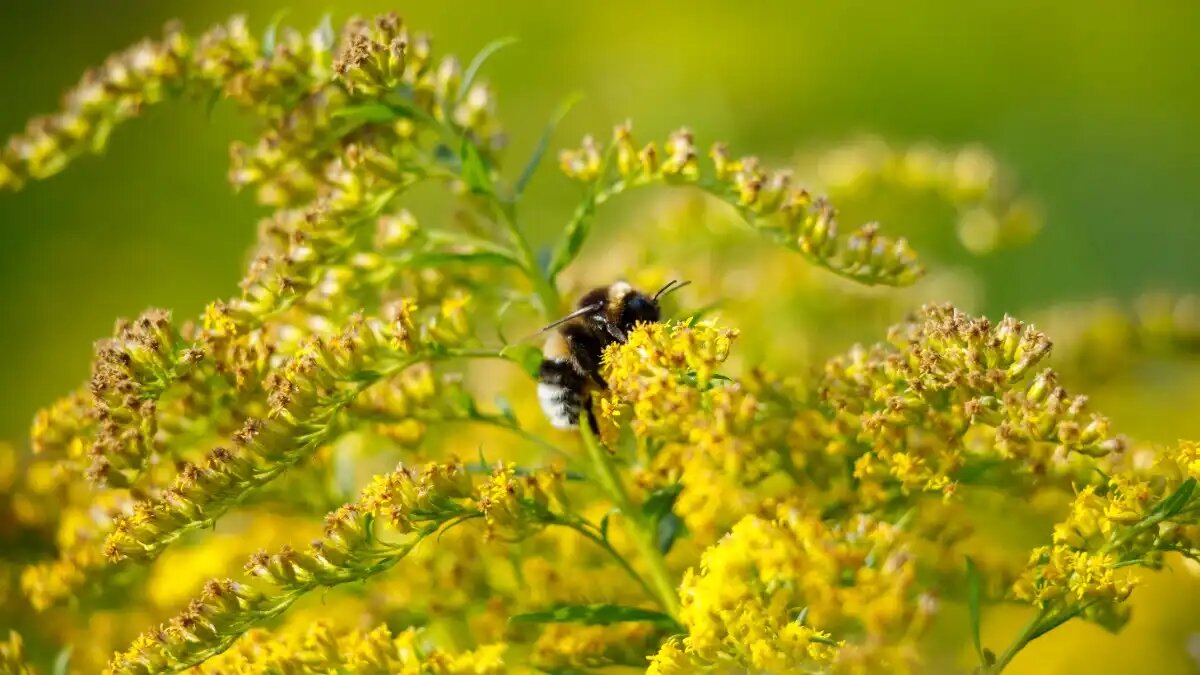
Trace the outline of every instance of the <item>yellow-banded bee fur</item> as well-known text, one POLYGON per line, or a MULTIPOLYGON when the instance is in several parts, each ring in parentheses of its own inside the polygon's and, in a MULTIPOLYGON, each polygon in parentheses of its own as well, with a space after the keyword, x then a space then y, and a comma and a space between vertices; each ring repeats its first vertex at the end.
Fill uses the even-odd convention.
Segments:
POLYGON ((543 331, 555 329, 545 344, 539 375, 538 398, 543 411, 553 426, 562 429, 577 428, 581 415, 586 414, 592 429, 596 431, 596 421, 589 406, 592 391, 607 389, 606 384, 600 373, 601 357, 606 347, 615 342, 625 343, 628 333, 639 323, 660 321, 659 299, 664 295, 688 284, 672 281, 652 296, 637 290, 627 283, 620 281, 609 285, 595 288, 582 296, 575 311, 546 327, 543 331))

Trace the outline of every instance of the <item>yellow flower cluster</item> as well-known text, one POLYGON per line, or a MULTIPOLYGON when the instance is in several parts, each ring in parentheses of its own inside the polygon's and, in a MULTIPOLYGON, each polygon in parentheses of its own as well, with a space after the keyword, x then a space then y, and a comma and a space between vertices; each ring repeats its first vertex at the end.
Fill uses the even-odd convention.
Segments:
POLYGON ((1200 478, 1200 443, 1181 441, 1176 448, 1160 455, 1150 473, 1130 472, 1113 474, 1100 483, 1078 489, 1066 519, 1054 526, 1052 545, 1033 550, 1026 570, 1013 586, 1013 596, 1036 604, 1048 617, 1078 614, 1108 625, 1119 625, 1128 619, 1129 608, 1120 604, 1129 597, 1137 580, 1130 568, 1134 565, 1151 568, 1162 567, 1164 553, 1174 551, 1194 559, 1200 554, 1196 506, 1200 498, 1195 492, 1196 481, 1200 478))
POLYGON ((82 458, 88 449, 84 439, 88 438, 95 424, 93 414, 94 404, 89 391, 85 388, 59 399, 46 408, 38 411, 33 422, 30 435, 31 445, 35 453, 47 453, 76 460, 82 458))
POLYGON ((600 668, 610 666, 645 666, 645 654, 654 652, 662 638, 664 630, 649 623, 623 623, 593 626, 557 623, 544 628, 531 648, 530 663, 539 669, 552 671, 585 668, 600 668))
POLYGON ((235 17, 226 24, 215 26, 194 42, 176 24, 168 25, 160 42, 146 40, 111 58, 100 68, 90 71, 64 98, 63 111, 35 119, 0 152, 0 188, 18 189, 28 180, 54 175, 80 154, 102 150, 113 127, 175 93, 225 93, 265 122, 263 135, 254 145, 233 145, 231 177, 233 184, 257 186, 260 200, 272 205, 293 205, 345 189, 344 179, 356 179, 346 165, 368 161, 377 175, 404 183, 401 175, 414 171, 395 161, 419 131, 413 120, 383 125, 369 118, 334 114, 340 109, 374 105, 408 106, 494 147, 502 138, 495 118, 493 98, 487 86, 475 83, 465 92, 458 62, 452 57, 435 64, 428 36, 410 35, 398 17, 386 14, 372 23, 357 19, 348 22, 335 48, 332 30, 324 26, 306 36, 290 29, 274 31, 261 42, 250 33, 243 17, 235 17))
POLYGON ((35 671, 27 663, 21 636, 16 631, 10 631, 7 640, 0 643, 0 671, 5 675, 33 675, 35 671))
POLYGON ((598 403, 602 418, 618 423, 629 417, 627 424, 637 439, 645 462, 642 485, 651 488, 679 483, 682 488, 675 505, 690 529, 708 541, 751 508, 757 500, 747 488, 777 468, 785 429, 765 415, 766 406, 746 387, 718 376, 716 370, 726 359, 737 331, 717 327, 709 321, 643 325, 631 332, 626 343, 609 346, 604 355, 602 373, 609 387, 598 403))
MULTIPOLYGON (((860 283, 902 286, 912 284, 924 271, 905 239, 892 240, 879 234, 876 223, 861 226, 848 237, 839 237, 835 208, 823 198, 814 198, 807 190, 793 186, 791 172, 766 170, 755 156, 732 159, 725 145, 717 142, 709 153, 709 162, 702 167, 691 131, 683 129, 671 134, 661 150, 655 142, 638 149, 630 125, 616 126, 611 143, 603 149, 592 137, 585 137, 580 148, 560 153, 560 167, 567 176, 591 185, 587 200, 568 228, 568 236, 586 220, 597 206, 632 187, 658 184, 695 186, 736 207, 755 228, 768 237, 798 252, 812 263, 860 283)), ((559 255, 564 265, 572 256, 559 255)))
POLYGON ((556 468, 518 477, 513 466, 500 463, 479 489, 479 506, 488 528, 489 535, 508 540, 516 540, 526 538, 548 523, 554 522, 552 511, 563 512, 567 510, 568 504, 563 482, 565 477, 562 471, 556 468))
MULTIPOLYGON (((542 351, 505 337, 561 315, 559 275, 582 251, 598 206, 636 186, 690 186, 815 266, 808 278, 755 249, 740 261, 686 216, 677 278, 697 278, 688 292, 711 303, 694 316, 760 293, 771 272, 787 279, 771 302, 747 302, 761 329, 749 357, 804 351, 785 367, 840 349, 844 339, 954 285, 940 282, 888 298, 864 285, 909 285, 923 272, 906 240, 883 238, 874 224, 840 234, 834 207, 752 157, 735 158, 719 143, 704 156, 686 129, 641 146, 628 125, 559 156, 562 170, 586 192, 547 261, 525 234, 523 192, 546 147, 539 146, 521 176, 511 182, 496 168, 502 139, 492 92, 475 77, 500 42, 486 46, 465 70, 392 14, 305 34, 272 26, 259 39, 237 18, 193 41, 172 26, 162 41, 138 44, 84 77, 57 115, 35 121, 0 151, 0 189, 49 176, 83 153, 101 147, 113 126, 170 95, 224 94, 255 115, 258 140, 232 146, 230 180, 277 210, 262 221, 242 286, 189 322, 152 309, 98 344, 89 383, 36 415, 28 459, 0 446, 0 606, 24 627, 29 612, 69 603, 24 632, 39 664, 51 645, 74 645, 72 669, 94 673, 111 653, 110 673, 151 673, 201 667, 205 672, 490 673, 648 666, 650 673, 913 672, 926 666, 920 643, 942 596, 972 606, 1005 598, 1035 604, 1035 622, 999 656, 978 648, 983 673, 997 674, 1027 642, 1075 616, 1114 627, 1126 619, 1135 568, 1160 569, 1174 555, 1200 560, 1200 444, 1183 442, 1152 464, 1045 368, 1051 342, 1039 330, 1009 317, 994 323, 945 305, 928 305, 873 347, 852 347, 809 374, 783 376, 729 359, 738 331, 699 319, 642 324, 606 350, 591 401, 602 433, 544 436, 537 416, 537 378, 542 351), (1034 551, 1001 543, 986 518, 1016 511, 1061 520, 1034 551), (454 209, 421 224, 397 202, 420 182, 447 187, 454 209), (243 576, 229 580, 231 560, 248 556, 243 576), (477 464, 453 459, 463 448, 478 449, 477 464), (305 529, 318 538, 293 547, 305 529)), ((827 160, 828 188, 852 199, 879 188, 932 192, 959 209, 960 239, 976 253, 1015 242, 1033 228, 1030 211, 988 154, 869 146, 827 160)), ((1124 352, 1184 354, 1195 350, 1195 301, 1146 304, 1129 326, 1102 330, 1124 352)), ((640 236, 617 256, 622 276, 651 257, 640 236)), ((27 673, 19 637, 0 645, 4 671, 27 673)), ((1104 360, 1113 348, 1083 335, 1076 359, 1104 360)), ((646 289, 672 266, 652 260, 634 281, 646 289)))
POLYGON ((13 136, 0 153, 0 189, 20 189, 27 180, 45 178, 59 172, 75 157, 87 151, 99 151, 115 125, 137 114, 147 105, 159 102, 168 93, 179 86, 185 72, 189 49, 188 41, 177 25, 167 25, 161 42, 146 40, 110 57, 101 67, 88 71, 77 85, 64 96, 62 112, 30 120, 22 134, 13 136))
POLYGON ((669 642, 652 661, 651 672, 725 672, 730 668, 762 672, 809 672, 830 669, 848 672, 906 672, 915 657, 915 645, 927 618, 924 604, 917 602, 916 563, 906 550, 903 535, 899 528, 861 516, 842 523, 828 523, 800 506, 786 504, 779 507, 773 519, 750 515, 737 523, 729 534, 703 554, 699 568, 687 571, 680 588, 683 607, 680 618, 688 633, 682 640, 669 642))
POLYGON ((1167 358, 1184 358, 1197 353, 1200 348, 1200 296, 1193 294, 1152 293, 1141 296, 1128 305, 1111 301, 1102 301, 1056 307, 1053 312, 1047 312, 1044 319, 1045 329, 1055 336, 1054 361, 1063 373, 1091 384, 1102 383, 1130 373, 1135 367, 1152 359, 1167 358))
POLYGON ((142 634, 126 652, 116 655, 108 668, 115 673, 146 673, 195 665, 224 650, 253 625, 283 612, 301 596, 318 587, 328 587, 372 576, 394 565, 423 538, 454 519, 477 516, 481 512, 470 502, 476 491, 464 467, 458 464, 433 464, 418 472, 402 467, 389 474, 377 476, 354 503, 345 505, 326 516, 323 537, 313 542, 305 552, 285 546, 275 553, 258 552, 246 563, 247 581, 213 580, 205 584, 202 594, 188 605, 187 609, 162 627, 142 634))
POLYGON ((271 372, 264 384, 268 391, 269 415, 264 419, 250 418, 234 436, 234 449, 216 448, 201 462, 188 464, 180 471, 161 497, 142 499, 134 505, 131 515, 119 517, 105 543, 105 553, 112 561, 153 558, 166 545, 183 534, 211 522, 231 506, 313 452, 336 431, 335 418, 366 386, 428 357, 417 350, 415 329, 408 311, 389 324, 375 319, 356 319, 331 340, 311 339, 278 371, 271 372))
POLYGON ((867 502, 892 498, 894 489, 954 493, 961 475, 1001 459, 1016 465, 1001 471, 1015 471, 1038 477, 1072 476, 1074 455, 1102 456, 1123 448, 1123 440, 1110 434, 1108 419, 1085 410, 1086 397, 1072 397, 1056 384, 1054 373, 1046 371, 1026 382, 1033 370, 1049 353, 1050 343, 1044 334, 1009 317, 994 325, 985 318, 973 318, 949 306, 928 306, 912 321, 892 328, 889 345, 853 349, 845 356, 828 361, 818 388, 822 406, 808 417, 816 431, 811 440, 825 455, 853 458, 861 499, 867 502))
MULTIPOLYGON (((115 338, 97 344, 90 387, 98 430, 89 453, 91 464, 87 474, 94 482, 125 488, 134 483, 155 448, 159 427, 156 403, 168 388, 186 376, 191 367, 204 359, 204 352, 196 345, 185 340, 175 328, 166 312, 154 310, 145 313, 132 323, 118 325, 115 338)), ((197 390, 197 399, 204 394, 197 390)))
POLYGON ((27 482, 15 492, 23 512, 22 518, 32 526, 43 522, 53 524, 51 537, 56 555, 52 560, 27 565, 21 572, 21 588, 31 605, 39 610, 73 597, 102 595, 104 586, 118 576, 108 574, 102 548, 104 533, 113 524, 113 514, 129 501, 124 494, 111 492, 93 494, 85 480, 66 480, 61 477, 62 467, 54 466, 56 460, 40 460, 31 466, 27 482))
POLYGON ((415 447, 423 440, 430 424, 469 417, 469 411, 460 409, 458 402, 468 395, 462 388, 461 378, 451 374, 438 374, 430 364, 423 363, 404 370, 379 386, 368 389, 348 406, 347 411, 354 417, 369 422, 375 432, 405 447, 415 447))
POLYGON ((602 375, 609 384, 609 392, 601 401, 601 410, 605 417, 619 417, 621 405, 631 404, 632 412, 631 426, 641 434, 687 433, 677 415, 691 413, 697 406, 699 391, 708 388, 719 366, 728 356, 736 331, 717 328, 711 321, 697 323, 645 324, 632 331, 626 342, 610 345, 603 357, 602 375))
POLYGON ((410 628, 394 635, 385 625, 368 630, 339 631, 326 622, 318 622, 298 634, 276 636, 265 630, 252 630, 231 650, 204 663, 197 671, 213 675, 267 675, 271 673, 317 674, 335 672, 350 675, 382 675, 394 673, 430 675, 496 675, 506 672, 503 656, 506 647, 502 644, 487 645, 475 650, 458 653, 443 652, 426 644, 420 632, 410 628))

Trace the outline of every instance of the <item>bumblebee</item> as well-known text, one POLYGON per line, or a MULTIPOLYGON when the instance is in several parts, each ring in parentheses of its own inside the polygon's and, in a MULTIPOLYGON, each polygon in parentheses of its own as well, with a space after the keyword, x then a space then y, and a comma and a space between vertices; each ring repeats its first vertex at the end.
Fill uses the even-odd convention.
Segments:
POLYGON ((591 391, 607 389, 607 385, 600 373, 601 357, 606 347, 613 343, 625 343, 628 333, 639 323, 660 321, 659 299, 665 295, 690 283, 673 280, 651 296, 639 291, 622 281, 593 289, 582 296, 575 311, 544 328, 542 332, 555 329, 545 344, 539 375, 538 398, 543 411, 553 426, 560 429, 577 428, 581 414, 586 412, 590 426, 596 431, 596 420, 590 408, 591 391))

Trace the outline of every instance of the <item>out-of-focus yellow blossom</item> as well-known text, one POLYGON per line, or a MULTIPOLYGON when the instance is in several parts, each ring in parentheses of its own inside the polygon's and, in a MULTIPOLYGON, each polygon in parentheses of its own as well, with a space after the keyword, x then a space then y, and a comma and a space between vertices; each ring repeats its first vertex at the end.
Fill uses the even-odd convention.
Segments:
POLYGON ((228 532, 219 532, 213 537, 194 546, 170 550, 155 563, 147 580, 145 590, 148 601, 155 607, 170 610, 183 606, 206 580, 223 574, 242 565, 249 555, 264 548, 278 548, 297 538, 298 533, 308 530, 319 535, 319 527, 306 519, 281 517, 269 514, 256 515, 254 520, 228 532))
POLYGON ((432 645, 414 628, 394 634, 385 625, 369 630, 340 631, 326 622, 316 622, 303 632, 279 636, 263 630, 252 631, 231 650, 208 661, 198 670, 202 673, 248 675, 266 675, 270 673, 327 673, 334 672, 361 675, 380 673, 418 673, 432 675, 490 675, 506 672, 503 657, 506 647, 502 644, 487 645, 471 651, 455 652, 439 650, 432 645))
POLYGON ((1065 374, 1090 384, 1103 383, 1127 374, 1138 365, 1157 358, 1185 358, 1200 351, 1200 297, 1193 294, 1175 295, 1151 292, 1128 304, 1106 301, 1060 306, 1045 314, 1043 325, 1055 338, 1056 349, 1053 359, 1065 374))
POLYGON ((24 568, 21 577, 22 588, 34 608, 43 609, 80 593, 81 586, 91 577, 95 581, 97 570, 104 570, 104 558, 99 533, 112 524, 112 514, 121 504, 122 498, 108 493, 102 496, 89 505, 71 506, 62 510, 59 518, 56 535, 57 558, 51 561, 30 565, 24 568))
POLYGON ((133 508, 131 515, 118 518, 105 543, 105 555, 114 562, 128 558, 149 559, 182 534, 218 517, 227 508, 316 450, 336 430, 333 419, 366 386, 430 357, 418 351, 432 342, 418 346, 415 342, 426 338, 414 334, 406 314, 391 323, 361 317, 351 321, 342 332, 330 340, 311 339, 280 369, 269 373, 264 383, 271 408, 266 420, 250 418, 233 438, 235 449, 215 448, 202 462, 185 465, 161 498, 140 500, 133 508), (307 439, 296 447, 296 438, 307 439))
POLYGON ((7 640, 0 643, 0 671, 7 675, 34 675, 34 669, 27 663, 22 638, 16 631, 10 631, 7 640))
POLYGON ((973 145, 952 149, 939 148, 931 144, 920 144, 905 148, 894 147, 879 139, 873 138, 839 145, 815 159, 817 176, 836 202, 860 199, 879 192, 932 193, 957 210, 957 236, 962 245, 973 253, 981 254, 1026 243, 1035 235, 1041 224, 1037 207, 1032 201, 1018 194, 1012 179, 994 157, 982 147, 973 145))
POLYGON ((480 517, 492 524, 498 510, 503 509, 503 523, 518 536, 560 517, 550 512, 539 485, 554 485, 554 477, 537 475, 523 479, 525 492, 516 490, 510 469, 499 467, 485 484, 476 488, 462 464, 430 464, 419 472, 402 467, 393 472, 375 477, 356 500, 325 516, 324 535, 302 552, 286 545, 273 554, 261 551, 251 556, 245 567, 248 577, 245 582, 215 579, 206 583, 200 596, 192 600, 187 609, 159 628, 140 635, 128 650, 115 656, 108 668, 113 672, 153 672, 162 668, 176 669, 200 663, 225 649, 253 625, 280 614, 309 591, 371 577, 389 569, 406 556, 419 542, 445 525, 480 517))
POLYGON ((547 670, 578 668, 596 668, 615 665, 640 666, 644 664, 645 655, 655 650, 664 632, 661 628, 647 623, 621 623, 608 626, 591 626, 559 623, 549 625, 543 629, 532 647, 530 662, 536 667, 547 670))
POLYGON ((479 488, 479 506, 491 535, 506 539, 524 538, 549 522, 548 516, 552 509, 562 512, 567 507, 563 484, 563 474, 560 470, 554 469, 525 476, 517 476, 512 466, 499 465, 479 488))
POLYGON ((369 388, 348 407, 349 413, 371 423, 375 432, 406 447, 415 447, 423 440, 429 424, 467 417, 468 411, 460 409, 456 402, 469 395, 462 390, 461 377, 454 375, 437 373, 429 363, 416 365, 394 376, 380 386, 369 388))
POLYGON ((680 643, 668 643, 654 661, 655 672, 679 672, 688 661, 695 672, 722 672, 726 667, 746 668, 756 672, 800 672, 842 668, 854 672, 864 666, 878 672, 908 671, 915 657, 915 641, 924 623, 919 603, 915 561, 907 551, 902 533, 895 527, 862 516, 841 524, 828 524, 799 506, 781 505, 773 519, 750 515, 735 525, 730 534, 704 553, 699 568, 688 571, 680 588, 683 606, 680 618, 688 632, 680 643))

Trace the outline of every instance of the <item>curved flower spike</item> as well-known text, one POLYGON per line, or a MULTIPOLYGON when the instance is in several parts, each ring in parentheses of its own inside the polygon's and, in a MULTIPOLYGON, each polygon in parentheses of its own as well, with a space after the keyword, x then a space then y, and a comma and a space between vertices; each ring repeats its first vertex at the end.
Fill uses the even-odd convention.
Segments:
POLYGON ((670 135, 660 151, 655 142, 638 149, 629 125, 618 126, 609 145, 603 148, 587 136, 579 149, 562 151, 559 165, 567 176, 588 185, 588 194, 570 223, 550 267, 553 276, 578 254, 594 209, 609 199, 633 187, 664 184, 697 187, 735 207, 752 227, 770 238, 800 253, 809 261, 846 278, 865 284, 910 285, 924 273, 906 239, 893 240, 881 235, 877 224, 867 224, 841 237, 834 207, 823 198, 816 198, 803 188, 793 186, 790 172, 764 169, 756 157, 733 158, 723 143, 714 144, 705 161, 701 159, 690 131, 684 128, 670 135))

